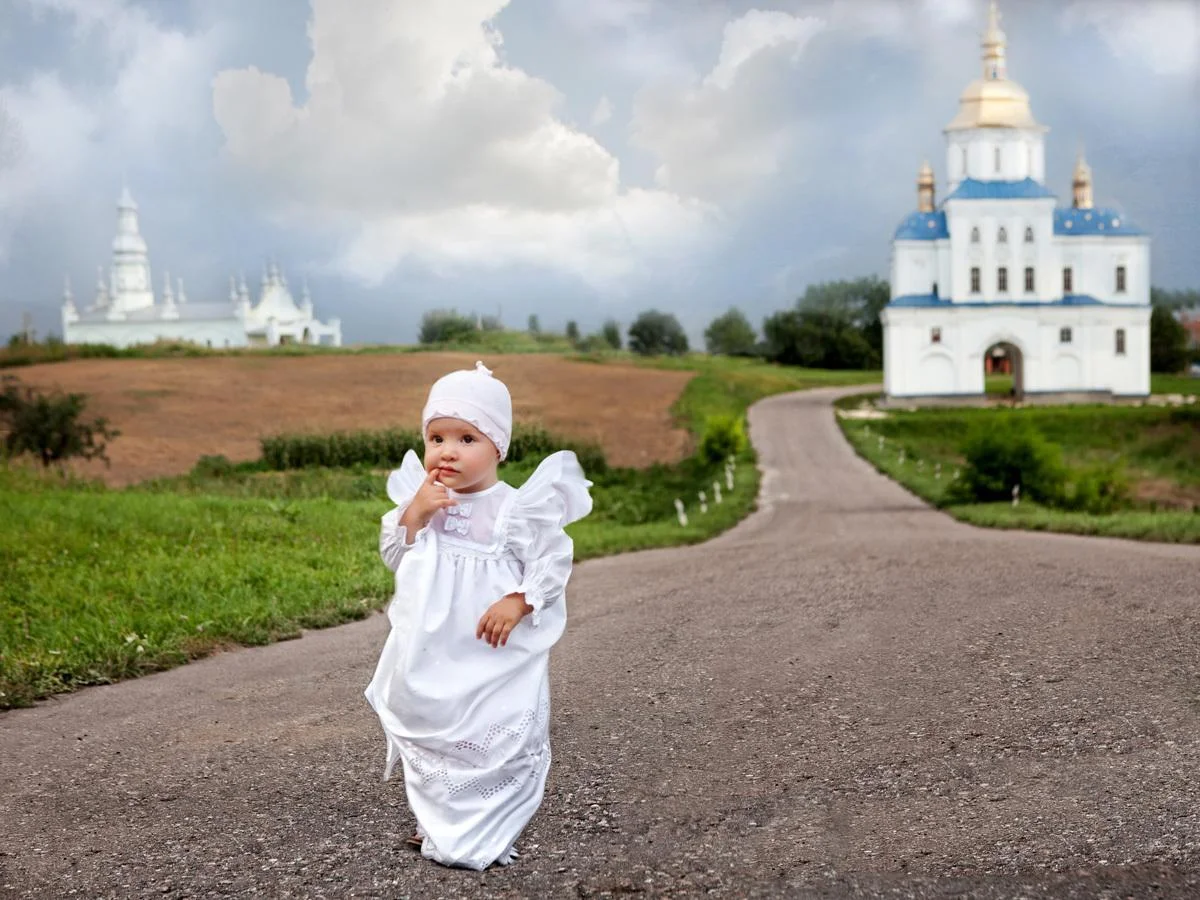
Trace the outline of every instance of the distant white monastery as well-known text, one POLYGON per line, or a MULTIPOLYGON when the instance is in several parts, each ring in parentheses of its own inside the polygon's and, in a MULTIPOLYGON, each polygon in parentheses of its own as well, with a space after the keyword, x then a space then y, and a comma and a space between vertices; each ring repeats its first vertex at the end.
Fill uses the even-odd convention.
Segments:
POLYGON ((883 310, 885 391, 890 398, 983 395, 985 370, 1012 371, 1017 394, 1088 393, 1116 396, 1146 396, 1150 389, 1149 345, 1150 293, 1149 237, 1116 210, 1094 207, 1091 171, 1081 154, 1074 169, 1072 207, 1060 209, 1044 182, 1044 128, 1033 119, 1027 93, 1006 75, 1006 38, 993 1, 983 42, 983 75, 962 93, 958 115, 946 126, 948 194, 939 208, 934 205, 934 174, 927 161, 918 175, 918 210, 905 219, 894 234, 891 273, 891 301, 883 310))
POLYGON ((62 305, 63 340, 69 344, 100 343, 122 347, 164 340, 180 340, 215 348, 277 345, 283 343, 342 345, 340 319, 334 318, 324 323, 316 320, 306 284, 299 304, 295 303, 284 277, 273 263, 264 274, 258 304, 252 304, 244 277, 239 280, 231 277, 228 301, 191 303, 186 297, 182 278, 173 287, 169 275, 164 273, 161 301, 155 299, 146 242, 139 232, 137 206, 126 187, 120 198, 109 281, 100 268, 95 299, 84 311, 77 308, 68 281, 62 305))

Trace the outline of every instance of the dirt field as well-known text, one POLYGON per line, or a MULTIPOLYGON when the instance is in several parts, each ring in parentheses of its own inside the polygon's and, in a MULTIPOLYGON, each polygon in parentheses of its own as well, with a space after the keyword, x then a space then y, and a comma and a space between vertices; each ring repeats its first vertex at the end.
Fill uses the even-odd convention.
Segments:
MULTIPOLYGON (((284 431, 309 432, 419 426, 420 412, 432 380, 449 371, 474 365, 474 355, 421 353, 371 356, 276 357, 226 357, 156 360, 83 360, 13 370, 23 383, 45 389, 55 388, 89 394, 88 415, 104 415, 121 433, 108 450, 113 465, 89 464, 81 470, 117 486, 188 471, 202 454, 222 454, 235 461, 258 458, 260 437, 284 431)), ((485 360, 512 390, 516 421, 539 424, 564 436, 600 442, 613 465, 641 466, 678 459, 685 450, 687 434, 672 426, 669 409, 692 374, 627 366, 578 363, 551 356, 516 355, 485 360)))

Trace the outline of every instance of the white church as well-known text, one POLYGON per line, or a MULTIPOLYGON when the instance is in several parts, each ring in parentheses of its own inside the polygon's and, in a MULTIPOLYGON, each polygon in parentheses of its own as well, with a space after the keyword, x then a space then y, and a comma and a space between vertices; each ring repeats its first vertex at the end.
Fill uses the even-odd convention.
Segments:
POLYGON ((891 300, 883 311, 885 392, 889 398, 960 397, 985 394, 985 369, 1012 372, 1016 395, 1088 394, 1100 397, 1143 397, 1150 392, 1149 337, 1150 304, 1149 237, 1117 210, 1094 206, 1091 170, 1080 154, 1073 175, 1073 204, 1062 209, 1045 183, 1044 136, 1047 130, 1031 114, 1028 93, 1006 75, 1006 38, 993 1, 983 42, 983 77, 970 83, 961 96, 958 114, 946 127, 947 194, 940 205, 935 204, 934 172, 926 161, 917 179, 918 208, 901 223, 892 241, 891 300))
POLYGON ((340 319, 333 318, 324 323, 314 318, 313 305, 306 284, 299 304, 293 299, 285 278, 274 263, 265 271, 257 304, 252 303, 245 279, 231 278, 229 300, 216 302, 191 302, 186 296, 182 279, 173 284, 165 272, 161 297, 156 300, 146 242, 140 234, 136 204, 126 187, 120 196, 109 281, 100 269, 94 302, 82 310, 76 306, 68 280, 62 305, 63 340, 69 344, 106 344, 121 347, 175 339, 213 348, 274 346, 283 343, 342 345, 340 319))

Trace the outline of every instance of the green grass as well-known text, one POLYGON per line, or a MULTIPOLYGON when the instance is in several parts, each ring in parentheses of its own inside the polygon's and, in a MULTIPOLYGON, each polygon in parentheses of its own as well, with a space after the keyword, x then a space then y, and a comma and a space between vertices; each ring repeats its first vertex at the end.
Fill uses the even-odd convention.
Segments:
MULTIPOLYGON (((940 408, 890 412, 885 419, 857 419, 838 417, 842 430, 856 451, 881 471, 932 504, 967 522, 992 527, 1019 528, 1200 544, 1200 464, 1200 407, 1167 408, 1150 406, 1081 405, 1062 407, 1031 407, 1015 410, 968 408, 940 408), (964 463, 959 449, 966 431, 976 423, 998 415, 1017 415, 1027 420, 1048 439, 1059 446, 1069 467, 1076 472, 1095 464, 1118 463, 1135 487, 1152 483, 1172 496, 1161 500, 1136 500, 1130 508, 1102 516, 1047 508, 1031 502, 990 504, 955 504, 947 496, 955 470, 964 463)), ((838 407, 845 412, 863 404, 864 396, 840 400, 838 407)))
MULTIPOLYGON (((23 705, 55 693, 171 667, 231 645, 255 645, 298 635, 301 630, 346 622, 383 607, 391 593, 391 575, 377 558, 378 520, 390 505, 384 494, 386 470, 366 467, 275 472, 247 463, 219 473, 202 470, 121 490, 38 475, 23 467, 0 467, 0 564, 6 574, 0 585, 0 708, 23 705)), ((759 479, 751 450, 737 461, 733 491, 727 489, 721 467, 705 467, 694 459, 644 470, 617 469, 593 474, 594 513, 570 528, 579 560, 625 551, 697 543, 733 526, 754 508, 759 479), (689 525, 679 526, 673 503, 677 496, 688 505, 689 525), (712 480, 721 478, 724 503, 712 503, 712 480), (697 490, 709 492, 709 512, 698 512, 697 490)), ((709 415, 742 414, 751 402, 768 394, 806 387, 875 381, 879 373, 833 373, 785 369, 756 362, 693 357, 645 363, 696 371, 675 406, 675 413, 698 440, 709 415)), ((512 485, 522 485, 539 460, 531 458, 504 466, 501 476, 512 485)))
POLYGON ((1151 375, 1151 390, 1153 394, 1171 394, 1194 395, 1200 396, 1200 377, 1195 377, 1184 375, 1169 375, 1156 373, 1151 375))

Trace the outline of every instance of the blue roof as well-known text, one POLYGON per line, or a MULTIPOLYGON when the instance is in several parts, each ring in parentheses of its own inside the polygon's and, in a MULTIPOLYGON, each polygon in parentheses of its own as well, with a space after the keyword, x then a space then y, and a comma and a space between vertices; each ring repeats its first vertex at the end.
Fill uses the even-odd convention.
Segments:
POLYGON ((894 239, 903 240, 934 240, 949 237, 944 210, 934 212, 915 212, 905 218, 895 232, 894 239))
POLYGON ((1023 199, 1054 198, 1054 194, 1042 184, 1031 178, 1014 181, 983 181, 965 177, 958 185, 955 190, 946 197, 946 201, 961 199, 1023 199))
POLYGON ((969 308, 976 307, 1013 306, 1021 307, 1119 305, 1126 306, 1136 304, 1107 304, 1089 295, 1066 295, 1060 299, 1051 301, 1023 301, 1003 300, 956 302, 931 294, 918 295, 914 294, 896 297, 889 302, 889 306, 900 307, 969 308))
POLYGON ((1084 209, 1072 208, 1055 208, 1054 213, 1054 234, 1060 236, 1119 236, 1144 235, 1146 232, 1127 220, 1118 210, 1107 208, 1084 209))

